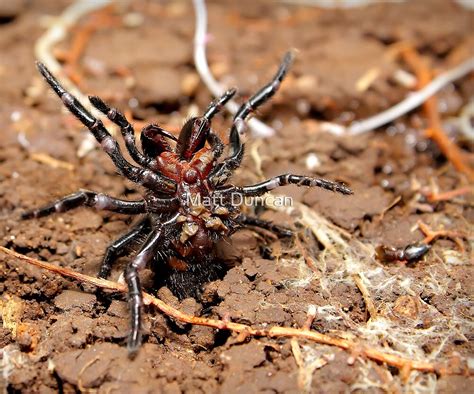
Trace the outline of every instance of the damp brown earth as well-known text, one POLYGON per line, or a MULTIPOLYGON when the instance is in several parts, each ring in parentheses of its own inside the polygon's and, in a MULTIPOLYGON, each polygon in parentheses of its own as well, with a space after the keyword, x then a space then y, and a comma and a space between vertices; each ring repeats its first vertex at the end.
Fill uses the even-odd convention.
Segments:
MULTIPOLYGON (((257 115, 276 129, 276 135, 265 140, 249 137, 243 167, 237 171, 233 182, 241 185, 286 172, 302 173, 345 182, 355 191, 353 196, 338 196, 326 191, 289 186, 278 191, 293 198, 293 206, 275 209, 263 206, 247 209, 294 230, 292 239, 278 239, 269 233, 246 228, 218 247, 220 256, 228 262, 228 272, 219 280, 205 285, 202 298, 178 301, 167 288, 153 289, 152 271, 143 273, 147 290, 183 312, 265 328, 272 326, 303 327, 310 304, 317 310, 310 329, 411 359, 456 365, 473 357, 472 242, 473 200, 467 177, 453 168, 434 143, 425 137, 426 115, 421 108, 379 130, 357 136, 337 136, 320 130, 321 120, 344 124, 382 111, 407 96, 411 70, 395 53, 401 42, 409 43, 436 74, 451 68, 473 54, 472 12, 446 1, 384 3, 349 9, 331 9, 292 5, 287 2, 229 2, 208 3, 209 21, 208 59, 213 74, 227 86, 238 86, 241 101, 272 75, 285 50, 296 48, 296 61, 279 94, 257 115), (375 258, 375 249, 381 245, 398 249, 424 240, 419 221, 433 229, 451 232, 431 243, 432 248, 419 262, 381 262, 375 258), (452 190, 459 193, 437 200, 432 197, 452 190)), ((144 344, 134 361, 129 359, 124 344, 129 328, 127 303, 123 295, 103 291, 38 269, 2 254, 0 258, 0 279, 2 323, 0 330, 2 388, 10 392, 230 392, 468 392, 474 381, 469 376, 402 371, 335 347, 286 338, 244 338, 227 331, 180 323, 149 307, 144 316, 144 344)), ((81 209, 36 220, 19 221, 21 212, 83 188, 131 199, 138 197, 141 191, 118 176, 105 154, 96 148, 77 155, 88 134, 47 89, 34 67, 34 46, 48 25, 70 3, 42 1, 16 1, 0 6, 0 224, 1 244, 20 253, 95 276, 107 245, 125 231, 133 222, 126 216, 81 209)), ((204 109, 212 97, 197 75, 193 63, 194 16, 191 2, 135 2, 129 7, 109 11, 84 35, 94 16, 84 17, 52 51, 84 93, 97 94, 132 115, 136 123, 157 122, 175 130, 194 112, 204 109), (68 56, 80 37, 85 41, 77 65, 67 63, 68 56)), ((474 92, 472 73, 438 93, 439 112, 446 132, 472 164, 473 150, 458 124, 474 92)), ((117 280, 129 257, 119 259, 110 279, 117 280)), ((216 118, 216 128, 225 131, 229 118, 216 118)))

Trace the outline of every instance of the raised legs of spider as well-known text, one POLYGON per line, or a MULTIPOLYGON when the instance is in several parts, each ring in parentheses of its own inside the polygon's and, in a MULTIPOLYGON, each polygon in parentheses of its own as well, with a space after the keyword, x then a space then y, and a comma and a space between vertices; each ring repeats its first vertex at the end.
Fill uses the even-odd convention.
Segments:
MULTIPOLYGON (((105 278, 109 275, 113 262, 124 253, 128 246, 144 238, 141 248, 125 269, 125 278, 128 288, 128 298, 131 316, 131 332, 128 339, 129 355, 135 354, 141 342, 140 334, 142 299, 141 287, 138 272, 151 262, 160 251, 169 249, 178 225, 179 209, 189 209, 183 203, 182 196, 177 191, 181 184, 176 180, 164 175, 160 168, 161 153, 172 153, 168 140, 176 140, 176 147, 173 154, 181 161, 190 161, 195 153, 204 147, 207 141, 212 155, 212 165, 205 179, 215 193, 225 195, 236 192, 242 196, 259 196, 282 185, 316 186, 344 194, 352 194, 351 190, 342 184, 306 176, 289 174, 278 176, 254 185, 239 187, 226 184, 235 169, 239 167, 243 158, 244 146, 240 139, 247 117, 276 93, 292 61, 292 55, 288 52, 272 80, 242 105, 234 117, 229 134, 229 156, 218 163, 217 159, 223 154, 224 144, 210 128, 210 121, 235 94, 235 89, 231 89, 212 102, 202 117, 196 118, 190 126, 184 126, 178 139, 156 125, 150 125, 141 130, 142 152, 137 146, 133 127, 123 114, 116 109, 110 107, 98 97, 89 97, 91 104, 119 126, 129 154, 138 165, 132 164, 125 159, 117 142, 106 129, 101 120, 94 117, 76 98, 66 91, 42 63, 37 64, 40 72, 68 109, 89 129, 103 149, 110 157, 121 174, 128 179, 146 188, 148 192, 142 201, 125 201, 99 193, 83 190, 58 200, 42 208, 25 212, 22 217, 26 219, 37 218, 83 206, 130 215, 146 215, 129 232, 111 244, 107 249, 98 276, 105 278)), ((273 231, 282 236, 292 235, 290 231, 260 219, 241 214, 234 219, 237 226, 257 226, 273 231)))

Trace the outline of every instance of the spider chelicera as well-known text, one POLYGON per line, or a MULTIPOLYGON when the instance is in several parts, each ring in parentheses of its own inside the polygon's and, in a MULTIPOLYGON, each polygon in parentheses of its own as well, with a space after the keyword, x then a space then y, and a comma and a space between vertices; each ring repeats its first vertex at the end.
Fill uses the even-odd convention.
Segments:
POLYGON ((230 129, 228 152, 224 159, 220 159, 224 151, 224 144, 211 128, 211 120, 235 94, 235 89, 228 90, 219 98, 212 102, 202 116, 188 119, 177 138, 154 123, 145 127, 141 132, 141 152, 137 147, 133 127, 122 113, 109 106, 97 96, 89 97, 90 102, 111 121, 119 126, 128 152, 137 165, 132 164, 125 159, 117 142, 106 129, 100 119, 96 119, 74 96, 67 92, 43 64, 36 64, 40 72, 65 105, 91 132, 104 150, 110 157, 121 175, 144 188, 143 199, 136 201, 127 201, 91 191, 83 190, 60 199, 44 207, 26 212, 22 215, 22 219, 37 218, 83 206, 130 215, 142 215, 141 220, 127 233, 111 244, 106 250, 98 276, 104 278, 108 277, 113 262, 134 243, 140 243, 141 247, 125 268, 124 278, 128 288, 128 299, 131 318, 131 331, 128 338, 129 355, 135 354, 141 343, 141 324, 142 292, 138 272, 150 264, 158 277, 180 298, 198 295, 201 284, 217 278, 223 267, 213 256, 214 243, 245 226, 255 226, 271 230, 282 236, 291 236, 289 230, 260 219, 243 214, 234 197, 260 196, 280 186, 291 184, 299 186, 316 186, 344 194, 353 194, 344 184, 302 175, 284 174, 253 185, 241 187, 226 183, 240 165, 244 154, 244 145, 240 139, 247 117, 276 93, 293 59, 292 53, 287 53, 273 79, 242 105, 235 115, 230 129))

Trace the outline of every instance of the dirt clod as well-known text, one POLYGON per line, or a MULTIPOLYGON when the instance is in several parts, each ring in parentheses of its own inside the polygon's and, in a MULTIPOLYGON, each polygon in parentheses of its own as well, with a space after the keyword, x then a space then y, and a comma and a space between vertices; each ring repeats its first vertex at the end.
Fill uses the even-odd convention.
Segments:
POLYGON ((76 308, 79 310, 88 311, 92 310, 96 302, 96 297, 95 295, 77 291, 65 290, 58 296, 54 300, 55 306, 61 310, 66 311, 76 308))

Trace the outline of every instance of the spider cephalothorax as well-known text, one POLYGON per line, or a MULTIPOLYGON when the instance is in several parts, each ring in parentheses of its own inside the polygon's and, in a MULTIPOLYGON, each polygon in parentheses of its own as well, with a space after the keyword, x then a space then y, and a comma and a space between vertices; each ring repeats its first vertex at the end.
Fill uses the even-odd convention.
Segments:
POLYGON ((259 196, 282 185, 316 186, 349 195, 352 191, 343 184, 301 175, 284 174, 254 185, 239 187, 227 183, 234 170, 239 167, 243 158, 244 148, 240 138, 247 117, 276 92, 292 61, 292 55, 288 52, 273 79, 240 107, 234 118, 229 134, 229 146, 227 157, 221 159, 225 145, 211 129, 211 120, 235 94, 235 89, 229 90, 210 104, 203 116, 192 118, 186 122, 177 138, 153 123, 141 131, 141 151, 137 148, 133 127, 121 112, 105 104, 99 97, 89 97, 91 104, 119 126, 129 154, 138 166, 130 163, 123 156, 117 142, 106 129, 101 121, 84 108, 77 99, 65 90, 43 64, 38 63, 38 69, 69 110, 89 129, 124 177, 144 187, 143 199, 136 201, 125 201, 100 193, 83 190, 63 198, 45 207, 24 213, 23 218, 36 218, 82 206, 86 206, 131 215, 143 216, 129 232, 108 246, 98 275, 104 278, 109 275, 112 263, 133 243, 141 242, 140 249, 126 267, 124 277, 127 284, 132 327, 128 340, 128 347, 131 355, 137 350, 141 341, 140 333, 142 296, 138 272, 147 265, 152 265, 157 277, 181 298, 198 295, 201 283, 217 278, 222 268, 212 255, 215 242, 244 226, 259 226, 284 235, 291 235, 290 231, 265 221, 242 214, 239 206, 233 205, 235 195, 242 197, 259 196))

